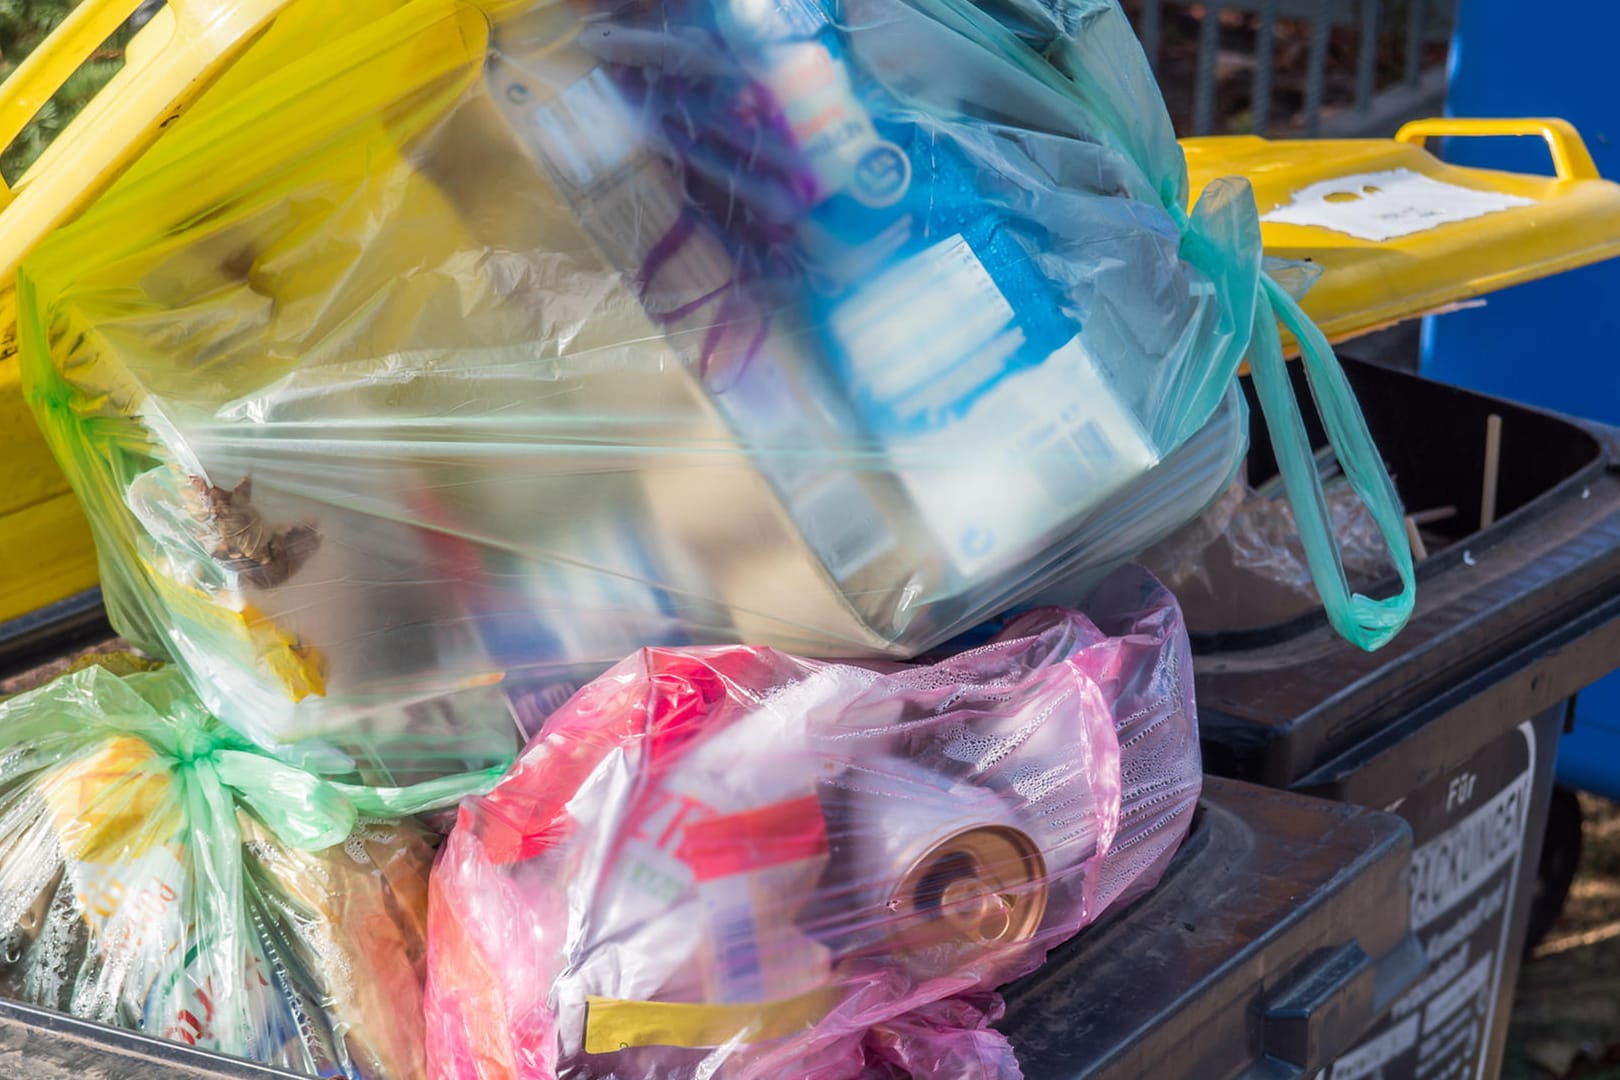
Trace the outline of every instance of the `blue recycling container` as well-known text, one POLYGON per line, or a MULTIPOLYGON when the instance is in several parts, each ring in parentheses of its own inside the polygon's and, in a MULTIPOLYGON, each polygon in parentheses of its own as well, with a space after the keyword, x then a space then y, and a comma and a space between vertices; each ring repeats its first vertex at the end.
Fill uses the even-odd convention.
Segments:
MULTIPOLYGON (((1545 408, 1620 425, 1620 260, 1614 260, 1491 295, 1485 307, 1428 318, 1423 328, 1422 371, 1433 378, 1545 408)), ((1571 0, 1528 7, 1519 0, 1461 0, 1451 51, 1447 110, 1449 115, 1472 117, 1558 117, 1571 121, 1582 132, 1602 176, 1620 179, 1620 105, 1613 43, 1620 35, 1620 4, 1612 0, 1571 0)), ((1619 673, 1597 683, 1579 695, 1574 730, 1564 738, 1558 755, 1559 781, 1620 800, 1620 677, 1619 673)), ((1455 164, 1554 175, 1550 155, 1540 138, 1448 138, 1439 152, 1455 164)))

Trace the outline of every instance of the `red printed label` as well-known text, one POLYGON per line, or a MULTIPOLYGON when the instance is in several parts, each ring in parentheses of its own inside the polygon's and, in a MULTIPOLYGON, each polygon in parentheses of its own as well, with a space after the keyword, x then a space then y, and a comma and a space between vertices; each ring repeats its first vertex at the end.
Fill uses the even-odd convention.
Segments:
POLYGON ((773 867, 819 856, 828 850, 825 823, 818 798, 812 795, 733 814, 708 817, 688 825, 677 855, 690 868, 697 882, 773 867))

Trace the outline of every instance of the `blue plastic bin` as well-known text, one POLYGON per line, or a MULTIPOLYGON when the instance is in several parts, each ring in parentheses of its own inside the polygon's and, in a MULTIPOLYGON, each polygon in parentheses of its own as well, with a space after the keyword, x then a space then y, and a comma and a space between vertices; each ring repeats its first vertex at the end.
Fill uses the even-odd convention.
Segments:
MULTIPOLYGON (((1620 259, 1491 295, 1485 307, 1426 319, 1423 331, 1422 372, 1434 378, 1541 407, 1612 424, 1620 423, 1620 259)), ((1620 33, 1620 5, 1611 0, 1579 0, 1528 8, 1517 0, 1461 0, 1451 54, 1448 113, 1455 116, 1488 117, 1556 116, 1573 122, 1583 133, 1602 176, 1620 179, 1620 92, 1616 92, 1613 42, 1620 33)), ((1557 777, 1563 783, 1620 800, 1620 677, 1619 673, 1595 684, 1579 696, 1574 731, 1562 740, 1557 777)), ((1457 164, 1553 175, 1546 145, 1534 138, 1447 139, 1440 156, 1457 164)))

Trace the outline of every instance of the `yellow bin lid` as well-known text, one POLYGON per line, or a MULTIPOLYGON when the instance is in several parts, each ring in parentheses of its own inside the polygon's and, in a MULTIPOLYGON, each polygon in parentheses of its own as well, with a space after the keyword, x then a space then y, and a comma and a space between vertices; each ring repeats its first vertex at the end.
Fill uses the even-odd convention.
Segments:
POLYGON ((1268 140, 1254 136, 1183 139, 1194 200, 1209 182, 1237 174, 1251 181, 1261 217, 1265 254, 1319 264, 1324 273, 1301 304, 1331 341, 1340 341, 1411 318, 1443 310, 1474 297, 1620 255, 1620 185, 1601 179, 1581 136, 1568 122, 1552 119, 1504 120, 1434 119, 1407 124, 1393 140, 1268 140), (1423 150, 1426 137, 1504 135, 1543 137, 1552 153, 1556 178, 1447 165, 1423 150))

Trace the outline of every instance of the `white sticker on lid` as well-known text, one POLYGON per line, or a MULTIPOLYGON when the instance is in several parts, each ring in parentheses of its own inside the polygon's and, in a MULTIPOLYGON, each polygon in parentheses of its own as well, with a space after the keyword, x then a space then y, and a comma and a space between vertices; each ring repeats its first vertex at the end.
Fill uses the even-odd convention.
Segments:
POLYGON ((1517 207, 1533 205, 1533 199, 1492 191, 1483 191, 1443 182, 1405 168, 1336 178, 1315 183, 1294 193, 1292 203, 1263 215, 1264 222, 1324 228, 1367 241, 1384 242, 1517 207))

